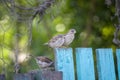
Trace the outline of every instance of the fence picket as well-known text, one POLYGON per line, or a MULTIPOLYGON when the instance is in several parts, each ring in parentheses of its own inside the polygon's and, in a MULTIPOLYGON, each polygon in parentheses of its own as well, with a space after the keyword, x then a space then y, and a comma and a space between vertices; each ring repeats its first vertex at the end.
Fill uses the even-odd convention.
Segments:
POLYGON ((56 64, 55 62, 55 67, 57 71, 62 71, 63 73, 63 80, 75 80, 74 71, 74 66, 73 59, 72 48, 56 48, 55 51, 55 58, 56 64))
POLYGON ((90 48, 76 48, 76 58, 77 72, 77 76, 78 80, 95 80, 94 67, 93 57, 92 53, 92 49, 90 48))
POLYGON ((114 63, 112 49, 108 48, 109 49, 104 48, 106 49, 97 49, 96 52, 97 62, 98 76, 99 80, 116 80, 115 73, 114 63))

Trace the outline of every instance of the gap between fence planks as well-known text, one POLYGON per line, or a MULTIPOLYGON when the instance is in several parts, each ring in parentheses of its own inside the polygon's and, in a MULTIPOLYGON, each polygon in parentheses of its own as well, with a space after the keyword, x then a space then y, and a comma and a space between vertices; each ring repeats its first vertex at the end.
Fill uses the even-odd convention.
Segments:
POLYGON ((118 74, 119 80, 120 80, 120 49, 116 49, 116 53, 117 61, 118 70, 118 74))

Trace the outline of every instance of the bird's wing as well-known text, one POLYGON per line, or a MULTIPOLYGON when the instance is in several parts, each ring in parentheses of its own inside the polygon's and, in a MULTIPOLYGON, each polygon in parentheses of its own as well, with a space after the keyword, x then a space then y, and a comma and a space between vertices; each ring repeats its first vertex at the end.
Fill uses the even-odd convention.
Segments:
POLYGON ((58 35, 53 37, 49 40, 49 41, 43 44, 44 45, 49 45, 50 42, 54 42, 58 37, 58 35))
POLYGON ((62 37, 63 39, 63 35, 57 35, 53 37, 49 42, 54 42, 59 41, 62 37))
POLYGON ((42 60, 47 63, 51 63, 52 61, 52 60, 44 56, 43 58, 42 56, 42 60))

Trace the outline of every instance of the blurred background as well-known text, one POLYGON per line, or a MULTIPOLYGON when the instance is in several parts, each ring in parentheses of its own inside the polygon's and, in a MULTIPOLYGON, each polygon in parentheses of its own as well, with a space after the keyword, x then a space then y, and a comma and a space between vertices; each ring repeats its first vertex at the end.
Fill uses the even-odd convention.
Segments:
POLYGON ((73 42, 69 47, 71 47, 74 49, 77 47, 91 47, 94 52, 96 48, 112 48, 114 52, 117 47, 117 46, 113 44, 112 40, 113 40, 115 28, 114 25, 117 21, 117 19, 113 18, 113 17, 115 13, 115 2, 112 2, 112 5, 111 3, 104 0, 57 0, 48 7, 45 11, 45 13, 36 15, 34 13, 38 10, 35 8, 45 3, 45 0, 0 0, 0 60, 0 72, 6 74, 8 80, 12 80, 12 76, 14 73, 14 67, 16 60, 15 54, 16 52, 18 56, 18 62, 20 65, 20 73, 24 73, 29 71, 30 70, 38 69, 39 68, 37 64, 35 62, 34 58, 30 57, 27 55, 31 54, 35 56, 46 56, 54 60, 54 50, 48 47, 43 45, 45 43, 49 40, 54 36, 58 34, 62 34, 66 33, 69 29, 73 28, 76 29, 77 33, 75 34, 75 38, 73 42), (32 20, 31 18, 34 14, 34 18, 32 20), (111 4, 110 6, 108 5, 111 4))

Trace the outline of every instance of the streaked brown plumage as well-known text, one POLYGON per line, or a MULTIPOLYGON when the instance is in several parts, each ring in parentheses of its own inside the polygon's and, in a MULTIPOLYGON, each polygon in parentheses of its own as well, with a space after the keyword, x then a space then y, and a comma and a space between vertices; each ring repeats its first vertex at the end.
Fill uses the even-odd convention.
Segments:
POLYGON ((45 69, 49 68, 50 67, 54 67, 54 62, 50 59, 44 56, 39 56, 35 58, 37 63, 40 68, 45 69))
POLYGON ((76 31, 75 29, 70 29, 68 33, 64 35, 62 34, 58 34, 60 35, 55 36, 47 43, 44 44, 47 45, 52 48, 59 48, 63 46, 67 46, 71 44, 74 39, 76 31))
POLYGON ((64 35, 60 34, 60 35, 55 36, 47 43, 44 44, 47 45, 52 48, 58 48, 62 46, 64 42, 64 35))
POLYGON ((76 30, 74 29, 70 29, 68 33, 64 35, 64 40, 65 38, 63 45, 63 46, 67 46, 71 44, 73 41, 75 36, 76 30))

